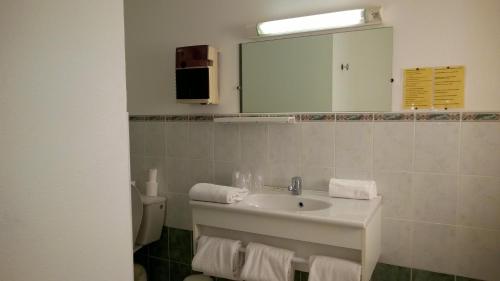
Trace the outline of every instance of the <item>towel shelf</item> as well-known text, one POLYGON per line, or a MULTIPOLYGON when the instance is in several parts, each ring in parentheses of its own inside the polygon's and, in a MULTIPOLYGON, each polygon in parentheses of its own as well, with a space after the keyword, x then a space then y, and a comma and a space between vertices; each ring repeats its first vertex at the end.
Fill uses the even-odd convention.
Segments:
MULTIPOLYGON (((297 263, 307 264, 309 263, 306 259, 298 257, 294 257, 293 259, 292 257, 292 262, 297 263)), ((241 248, 239 251, 242 253, 245 253, 246 252, 246 248, 241 248)))

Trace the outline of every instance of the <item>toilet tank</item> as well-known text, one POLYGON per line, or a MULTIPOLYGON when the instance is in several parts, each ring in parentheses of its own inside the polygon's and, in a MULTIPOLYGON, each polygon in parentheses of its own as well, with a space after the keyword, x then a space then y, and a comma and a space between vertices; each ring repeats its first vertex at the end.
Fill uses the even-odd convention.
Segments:
POLYGON ((136 240, 136 244, 142 245, 146 245, 160 239, 164 222, 165 214, 166 210, 166 200, 164 197, 160 197, 142 196, 143 206, 143 215, 141 223, 139 232, 136 240))

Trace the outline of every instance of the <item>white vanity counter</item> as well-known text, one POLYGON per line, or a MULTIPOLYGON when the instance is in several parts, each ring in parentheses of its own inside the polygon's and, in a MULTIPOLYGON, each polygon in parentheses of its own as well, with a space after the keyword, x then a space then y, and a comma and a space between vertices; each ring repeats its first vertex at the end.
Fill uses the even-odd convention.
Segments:
POLYGON ((362 228, 366 227, 371 218, 381 204, 381 196, 370 200, 358 200, 329 197, 327 192, 318 191, 304 190, 301 195, 295 196, 286 191, 275 189, 267 188, 263 192, 249 195, 241 202, 230 204, 225 204, 197 201, 190 201, 190 205, 202 208, 212 208, 221 209, 232 212, 243 212, 259 214, 265 216, 270 216, 285 217, 294 219, 311 221, 362 228))
MULTIPOLYGON (((296 196, 284 191, 273 188, 265 188, 264 192, 250 195, 240 202, 231 204, 224 204, 196 201, 190 201, 193 218, 193 232, 194 246, 200 235, 214 236, 240 240, 245 244, 249 242, 258 242, 295 251, 297 257, 307 261, 309 256, 314 255, 333 256, 359 262, 362 268, 362 281, 368 281, 377 263, 380 254, 381 238, 381 197, 370 200, 359 200, 328 197, 326 192, 304 190, 302 195, 296 196)), ((297 270, 308 271, 307 263, 294 265, 297 270)))

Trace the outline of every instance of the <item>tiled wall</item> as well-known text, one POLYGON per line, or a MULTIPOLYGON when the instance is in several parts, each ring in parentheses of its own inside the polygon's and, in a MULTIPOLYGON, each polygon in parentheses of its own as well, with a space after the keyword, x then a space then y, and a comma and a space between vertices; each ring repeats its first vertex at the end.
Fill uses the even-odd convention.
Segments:
MULTIPOLYGON (((140 185, 144 182, 147 168, 159 167, 160 193, 168 197, 167 225, 183 229, 192 228, 187 193, 190 187, 197 182, 230 183, 233 169, 249 169, 263 174, 267 185, 287 186, 292 175, 303 176, 305 188, 325 190, 330 177, 376 180, 383 199, 383 250, 380 262, 388 264, 495 281, 500 275, 500 171, 500 114, 450 113, 394 113, 378 114, 364 113, 360 114, 299 114, 300 123, 294 124, 224 124, 211 122, 213 116, 151 116, 131 117, 130 127, 132 176, 140 185)), ((409 273, 420 281, 425 274, 415 269, 409 273)))

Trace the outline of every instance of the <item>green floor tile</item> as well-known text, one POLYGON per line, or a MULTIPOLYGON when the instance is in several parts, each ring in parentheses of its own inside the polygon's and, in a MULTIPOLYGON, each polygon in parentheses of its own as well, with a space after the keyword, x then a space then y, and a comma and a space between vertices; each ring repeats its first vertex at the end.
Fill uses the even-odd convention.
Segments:
POLYGON ((446 274, 427 271, 423 270, 413 269, 412 272, 412 281, 455 281, 455 277, 451 275, 446 274))
POLYGON ((408 268, 380 263, 378 263, 371 277, 371 281, 410 281, 411 277, 411 272, 410 268, 408 268))
POLYGON ((158 257, 164 259, 168 259, 169 257, 169 232, 167 227, 163 227, 163 228, 160 240, 157 241, 149 245, 149 255, 154 257, 158 257))
POLYGON ((464 277, 458 276, 456 276, 456 280, 454 281, 483 281, 479 279, 477 279, 464 277))
POLYGON ((170 262, 170 281, 182 281, 188 276, 192 274, 191 267, 191 266, 179 263, 174 262, 170 262))
POLYGON ((179 262, 185 264, 191 264, 192 256, 192 236, 191 231, 172 228, 169 228, 169 259, 172 261, 179 262))
POLYGON ((166 261, 154 258, 150 258, 149 261, 149 267, 147 271, 148 277, 148 281, 169 281, 169 265, 168 261, 166 261))

